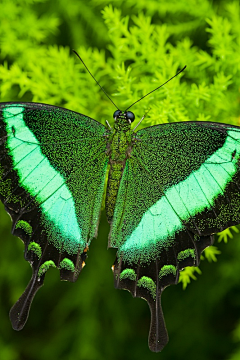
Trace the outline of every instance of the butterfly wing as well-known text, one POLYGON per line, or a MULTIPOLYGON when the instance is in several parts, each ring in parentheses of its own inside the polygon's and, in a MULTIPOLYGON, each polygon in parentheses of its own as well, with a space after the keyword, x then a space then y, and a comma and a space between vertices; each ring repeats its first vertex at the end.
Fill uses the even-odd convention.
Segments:
POLYGON ((149 346, 152 351, 160 351, 166 345, 168 338, 160 302, 160 296, 165 287, 178 282, 179 271, 186 266, 198 266, 202 250, 213 243, 213 234, 240 222, 240 177, 239 168, 240 146, 240 128, 228 125, 214 123, 189 122, 158 125, 141 130, 136 133, 133 141, 132 152, 126 163, 119 189, 109 240, 109 246, 119 248, 114 269, 115 287, 129 290, 133 296, 142 297, 148 301, 151 312, 151 324, 149 336, 149 346))
POLYGON ((84 265, 87 250, 91 240, 97 233, 108 160, 106 153, 106 128, 101 124, 83 115, 65 109, 47 105, 34 103, 2 103, 0 109, 0 197, 12 219, 13 223, 12 232, 23 240, 25 244, 25 258, 32 265, 33 271, 32 278, 24 293, 10 311, 10 317, 14 328, 20 330, 25 324, 33 297, 43 282, 45 274, 50 266, 59 267, 62 280, 75 281, 84 265))

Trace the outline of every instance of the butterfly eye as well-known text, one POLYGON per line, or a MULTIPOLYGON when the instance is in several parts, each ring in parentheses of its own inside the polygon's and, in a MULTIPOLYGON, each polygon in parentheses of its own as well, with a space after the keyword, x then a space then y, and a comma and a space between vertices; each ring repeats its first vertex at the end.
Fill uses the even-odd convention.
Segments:
POLYGON ((120 110, 116 110, 113 115, 113 117, 114 119, 119 116, 120 116, 121 112, 120 110))
POLYGON ((135 117, 135 116, 131 111, 127 111, 125 115, 127 119, 131 121, 132 123, 134 121, 135 117))

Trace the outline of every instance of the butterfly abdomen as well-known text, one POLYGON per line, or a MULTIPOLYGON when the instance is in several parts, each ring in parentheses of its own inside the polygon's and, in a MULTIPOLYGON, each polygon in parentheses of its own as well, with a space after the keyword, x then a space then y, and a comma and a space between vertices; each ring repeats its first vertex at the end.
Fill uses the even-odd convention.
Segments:
POLYGON ((119 187, 122 175, 123 170, 125 166, 125 161, 123 162, 118 162, 112 163, 110 161, 110 168, 109 172, 107 188, 106 205, 106 211, 107 219, 109 223, 112 221, 115 205, 119 187))
POLYGON ((131 151, 131 134, 130 127, 128 131, 114 131, 110 139, 110 157, 109 161, 110 167, 108 178, 106 204, 105 203, 107 219, 109 223, 111 222, 113 217, 118 191, 120 184, 122 176, 123 171, 125 167, 126 161, 131 151))

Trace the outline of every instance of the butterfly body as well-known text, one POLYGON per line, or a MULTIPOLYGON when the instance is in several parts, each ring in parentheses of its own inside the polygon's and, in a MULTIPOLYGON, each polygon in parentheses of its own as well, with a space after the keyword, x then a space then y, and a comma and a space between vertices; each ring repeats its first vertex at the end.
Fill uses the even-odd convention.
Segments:
POLYGON ((117 248, 116 260, 113 268, 115 287, 129 290, 133 296, 146 299, 151 309, 151 323, 149 337, 149 346, 152 351, 161 351, 168 341, 168 337, 163 316, 160 297, 166 286, 177 283, 180 270, 187 266, 195 266, 199 264, 201 252, 214 241, 213 234, 240 222, 240 128, 233 125, 202 122, 187 122, 157 125, 133 132, 130 125, 135 116, 130 112, 115 111, 115 122, 112 129, 108 129, 100 123, 84 115, 58 107, 35 103, 2 103, 0 107, 0 197, 13 221, 12 232, 23 240, 25 245, 25 258, 33 267, 33 275, 24 293, 11 309, 10 316, 14 328, 20 331, 26 322, 32 300, 37 290, 42 286, 46 272, 51 265, 59 268, 61 279, 75 282, 83 267, 91 241, 97 234, 105 181, 109 167, 106 201, 107 218, 110 224, 109 247, 117 248))
POLYGON ((123 113, 115 117, 115 121, 114 126, 109 136, 108 141, 108 149, 107 153, 109 156, 109 163, 110 167, 108 175, 107 191, 106 202, 106 215, 109 223, 111 223, 113 217, 117 196, 120 183, 126 162, 127 158, 130 156, 133 140, 133 132, 131 129, 131 123, 123 113))

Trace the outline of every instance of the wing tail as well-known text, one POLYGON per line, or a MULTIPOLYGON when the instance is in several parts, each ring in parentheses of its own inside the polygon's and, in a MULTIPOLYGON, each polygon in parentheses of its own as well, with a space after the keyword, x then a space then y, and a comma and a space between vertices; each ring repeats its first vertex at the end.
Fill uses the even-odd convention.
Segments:
POLYGON ((149 349, 154 352, 160 352, 165 347, 168 342, 169 339, 166 327, 162 309, 161 304, 161 295, 157 296, 155 301, 150 300, 150 302, 148 299, 148 303, 151 313, 151 321, 148 340, 149 349))
POLYGON ((36 293, 43 284, 44 278, 46 276, 39 277, 37 276, 37 272, 34 272, 30 281, 27 287, 24 292, 18 300, 13 306, 11 309, 9 314, 13 329, 18 331, 22 329, 27 321, 31 305, 31 304, 36 293))

